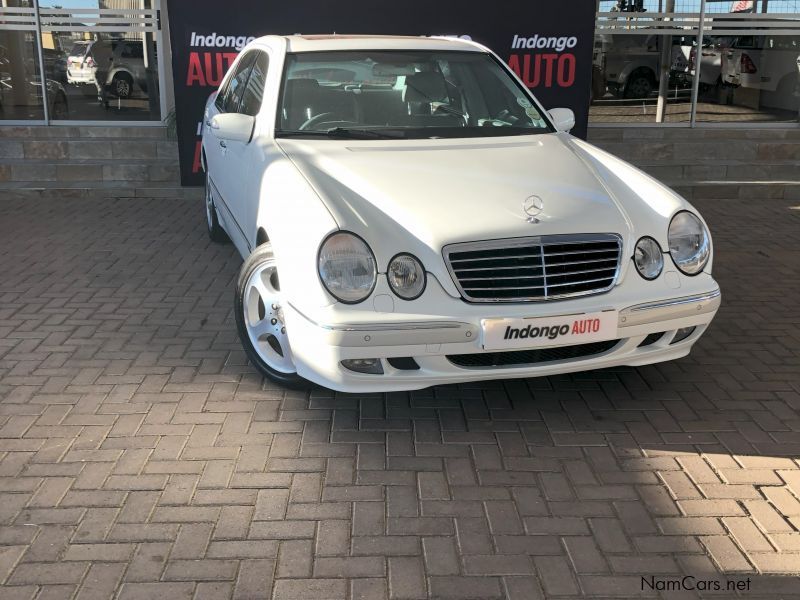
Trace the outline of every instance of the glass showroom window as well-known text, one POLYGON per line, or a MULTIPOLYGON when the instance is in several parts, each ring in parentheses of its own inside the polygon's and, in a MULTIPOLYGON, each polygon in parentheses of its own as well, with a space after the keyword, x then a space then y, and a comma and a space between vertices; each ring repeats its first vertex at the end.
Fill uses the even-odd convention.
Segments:
POLYGON ((4 0, 0 9, 0 63, 6 72, 2 74, 3 90, 1 119, 8 121, 28 120, 54 122, 161 121, 162 105, 159 88, 160 74, 158 55, 161 37, 158 22, 156 0, 24 0, 4 0), (24 89, 23 82, 27 82, 28 97, 15 90, 24 89), (13 97, 7 102, 6 94, 13 97))
POLYGON ((680 125, 797 123, 800 112, 800 0, 618 0, 598 3, 598 17, 593 60, 593 83, 590 122, 594 125, 629 124, 633 125, 654 124, 680 125))

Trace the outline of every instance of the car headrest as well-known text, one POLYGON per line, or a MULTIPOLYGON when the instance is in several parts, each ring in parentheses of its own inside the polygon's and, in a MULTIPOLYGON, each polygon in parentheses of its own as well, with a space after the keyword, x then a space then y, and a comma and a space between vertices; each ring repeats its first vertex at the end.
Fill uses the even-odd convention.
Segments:
POLYGON ((447 101, 448 97, 446 83, 444 78, 440 73, 434 72, 420 72, 406 77, 405 87, 403 91, 403 101, 408 102, 423 102, 427 103, 434 102, 447 101))

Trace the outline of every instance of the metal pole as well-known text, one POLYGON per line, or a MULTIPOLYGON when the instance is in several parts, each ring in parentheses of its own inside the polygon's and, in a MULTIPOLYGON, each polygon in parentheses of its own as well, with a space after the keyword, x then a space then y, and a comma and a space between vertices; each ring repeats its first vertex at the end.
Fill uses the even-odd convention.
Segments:
MULTIPOLYGON (((669 76, 672 60, 672 35, 656 38, 661 40, 662 46, 660 56, 659 83, 658 101, 656 111, 656 123, 663 123, 666 115, 669 80, 669 76)), ((675 7, 675 0, 667 0, 666 13, 674 13, 675 7)), ((672 19, 664 17, 663 21, 667 21, 672 19)))
POLYGON ((706 0, 701 0, 700 23, 697 38, 697 48, 695 58, 695 75, 693 79, 691 102, 691 112, 690 127, 694 128, 696 126, 697 106, 702 65, 702 52, 705 30, 706 4, 706 0))
POLYGON ((47 74, 45 70, 45 66, 42 47, 43 43, 39 4, 39 0, 33 0, 35 12, 38 59, 40 70, 40 80, 42 95, 43 110, 45 125, 50 125, 50 120, 47 90, 47 74))

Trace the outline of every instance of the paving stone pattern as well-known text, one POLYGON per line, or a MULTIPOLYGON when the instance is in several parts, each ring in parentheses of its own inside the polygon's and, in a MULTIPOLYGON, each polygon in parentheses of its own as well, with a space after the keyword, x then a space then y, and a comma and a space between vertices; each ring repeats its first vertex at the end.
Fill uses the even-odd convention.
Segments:
POLYGON ((412 393, 360 395, 288 392, 262 380, 247 363, 236 338, 232 313, 232 281, 240 263, 232 247, 214 245, 206 239, 201 201, 131 199, 27 201, 0 196, 0 596, 4 599, 326 599, 699 597, 706 592, 644 590, 642 577, 662 590, 685 575, 725 585, 750 580, 750 591, 713 593, 712 597, 787 598, 800 596, 800 282, 800 210, 787 200, 762 198, 695 200, 714 229, 717 252, 715 272, 725 291, 722 312, 689 359, 645 368, 621 368, 557 377, 443 387, 412 393))

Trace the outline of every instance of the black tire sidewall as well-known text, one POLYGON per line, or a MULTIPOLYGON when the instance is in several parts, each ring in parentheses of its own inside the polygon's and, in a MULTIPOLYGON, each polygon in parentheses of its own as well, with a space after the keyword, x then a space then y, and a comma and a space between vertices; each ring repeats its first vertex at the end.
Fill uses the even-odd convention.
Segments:
POLYGON ((647 98, 652 93, 653 87, 651 82, 647 76, 640 74, 636 74, 630 81, 626 87, 625 96, 626 98, 630 99, 647 98), (633 90, 639 80, 645 80, 647 89, 649 90, 647 94, 634 94, 633 90))
POLYGON ((274 257, 270 244, 266 243, 258 247, 245 261, 240 269, 235 285, 234 302, 234 308, 237 330, 241 343, 250 362, 255 366, 257 370, 270 380, 290 389, 306 390, 312 387, 312 383, 295 373, 287 374, 272 369, 261 357, 251 343, 244 318, 244 297, 246 285, 252 274, 263 262, 274 257))

